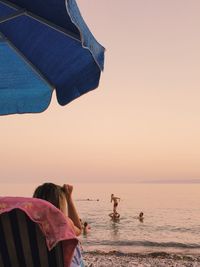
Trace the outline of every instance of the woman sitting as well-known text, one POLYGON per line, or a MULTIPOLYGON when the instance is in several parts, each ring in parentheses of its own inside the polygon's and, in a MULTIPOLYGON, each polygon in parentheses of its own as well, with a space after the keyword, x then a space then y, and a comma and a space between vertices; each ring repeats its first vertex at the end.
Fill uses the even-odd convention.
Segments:
MULTIPOLYGON (((63 212, 65 216, 67 216, 68 217, 72 228, 77 236, 81 235, 82 228, 81 224, 80 219, 76 210, 72 197, 73 186, 71 185, 65 184, 62 186, 57 185, 52 183, 44 183, 44 184, 37 187, 33 195, 34 198, 39 198, 48 201, 63 212)), ((72 262, 71 267, 75 267, 84 266, 80 250, 80 246, 78 245, 75 250, 74 255, 72 262)))

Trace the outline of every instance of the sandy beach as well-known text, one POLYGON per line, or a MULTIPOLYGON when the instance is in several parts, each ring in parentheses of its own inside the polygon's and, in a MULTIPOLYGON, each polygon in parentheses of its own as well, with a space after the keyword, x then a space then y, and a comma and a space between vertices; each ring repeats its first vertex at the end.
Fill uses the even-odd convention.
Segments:
POLYGON ((86 267, 136 267, 134 266, 141 267, 200 267, 200 256, 179 255, 173 254, 162 253, 156 254, 158 253, 152 253, 144 255, 138 254, 125 254, 117 252, 104 253, 102 252, 85 252, 83 256, 86 267))

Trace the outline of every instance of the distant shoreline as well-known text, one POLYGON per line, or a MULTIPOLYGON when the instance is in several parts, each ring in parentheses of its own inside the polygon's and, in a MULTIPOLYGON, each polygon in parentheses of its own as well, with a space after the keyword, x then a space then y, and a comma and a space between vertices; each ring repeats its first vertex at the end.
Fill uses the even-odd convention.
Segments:
MULTIPOLYGON (((118 184, 178 184, 200 184, 200 179, 192 179, 190 180, 168 180, 155 180, 145 181, 147 180, 141 181, 126 181, 120 182, 116 181, 110 182, 112 181, 95 181, 97 182, 91 181, 70 181, 68 182, 74 184, 72 185, 87 184, 106 184, 111 185, 118 184)), ((11 182, 7 180, 3 180, 2 179, 1 184, 10 185, 17 184, 36 185, 43 183, 45 181, 33 181, 31 182, 26 180, 26 181, 19 180, 18 182, 11 182)), ((58 180, 58 183, 63 183, 66 181, 58 180)), ((51 183, 51 180, 50 181, 51 183)))

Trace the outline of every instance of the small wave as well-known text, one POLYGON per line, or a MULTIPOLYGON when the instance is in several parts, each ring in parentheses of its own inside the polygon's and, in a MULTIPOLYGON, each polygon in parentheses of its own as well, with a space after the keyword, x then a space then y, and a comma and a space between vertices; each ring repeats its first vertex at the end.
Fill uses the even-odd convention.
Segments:
POLYGON ((199 233, 200 229, 200 227, 198 226, 191 228, 181 227, 177 227, 171 226, 165 225, 167 226, 157 226, 154 228, 154 232, 165 231, 173 232, 184 233, 199 233))
POLYGON ((162 242, 144 241, 115 241, 106 240, 99 242, 94 242, 93 240, 92 244, 93 246, 96 245, 100 245, 107 246, 105 245, 112 246, 122 246, 122 247, 126 246, 128 247, 135 246, 139 247, 140 246, 147 247, 151 247, 170 248, 176 248, 195 249, 200 249, 200 244, 185 243, 171 242, 162 242))

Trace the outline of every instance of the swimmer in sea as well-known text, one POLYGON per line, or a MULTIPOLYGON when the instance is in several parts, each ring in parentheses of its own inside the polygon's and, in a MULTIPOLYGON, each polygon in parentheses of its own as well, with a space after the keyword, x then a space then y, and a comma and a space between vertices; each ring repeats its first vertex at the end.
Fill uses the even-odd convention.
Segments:
POLYGON ((143 222, 144 218, 144 213, 142 212, 141 211, 138 218, 140 222, 143 222))
POLYGON ((109 215, 113 221, 118 220, 119 220, 120 216, 120 214, 116 212, 112 212, 114 213, 110 213, 109 215))
POLYGON ((117 209, 116 211, 118 204, 118 199, 120 202, 120 198, 115 196, 113 195, 115 194, 111 194, 111 204, 113 200, 113 213, 117 213, 117 209))
POLYGON ((87 235, 91 228, 86 221, 85 223, 84 221, 83 228, 83 234, 86 235, 87 235))

